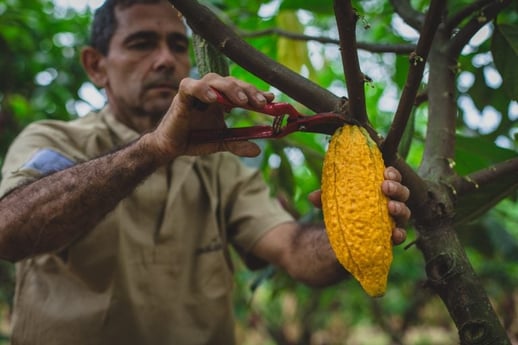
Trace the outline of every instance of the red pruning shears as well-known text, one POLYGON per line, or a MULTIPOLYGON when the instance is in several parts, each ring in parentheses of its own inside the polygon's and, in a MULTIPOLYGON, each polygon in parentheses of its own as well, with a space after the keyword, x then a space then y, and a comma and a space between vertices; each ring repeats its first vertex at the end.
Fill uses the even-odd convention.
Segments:
POLYGON ((247 106, 241 106, 233 103, 220 93, 216 91, 218 103, 224 106, 225 111, 229 112, 233 108, 242 108, 274 117, 272 125, 260 125, 249 127, 194 130, 190 134, 190 140, 197 142, 218 142, 239 141, 252 139, 271 138, 281 138, 296 131, 329 134, 333 134, 337 128, 343 126, 346 122, 345 118, 339 114, 331 112, 318 113, 314 115, 307 116, 300 113, 289 103, 273 102, 265 104, 262 108, 258 109, 247 106))

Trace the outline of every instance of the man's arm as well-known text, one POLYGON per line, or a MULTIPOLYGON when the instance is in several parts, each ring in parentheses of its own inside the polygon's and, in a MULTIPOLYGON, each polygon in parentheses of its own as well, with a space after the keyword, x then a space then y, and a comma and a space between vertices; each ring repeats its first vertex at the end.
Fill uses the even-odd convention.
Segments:
MULTIPOLYGON (((327 237, 324 226, 320 224, 311 225, 294 222, 280 224, 265 234, 252 249, 253 254, 283 269, 293 278, 309 285, 318 287, 325 286, 335 283, 347 277, 348 273, 338 262, 327 237)), ((385 180, 381 187, 384 193, 391 198, 388 205, 390 213, 399 225, 404 225, 410 217, 410 211, 405 203, 409 196, 408 188, 400 184, 401 176, 396 169, 390 167, 385 170, 385 180)), ((402 243, 406 237, 405 229, 396 226, 392 234, 392 241, 396 244, 402 243)), ((320 192, 316 192, 308 197, 317 207, 321 207, 320 192)))
POLYGON ((162 121, 154 131, 144 135, 134 143, 118 151, 55 173, 24 186, 19 187, 0 200, 0 259, 15 261, 42 253, 60 250, 91 229, 141 182, 159 167, 172 161, 180 155, 199 155, 222 151, 229 151, 242 156, 250 156, 258 154, 258 148, 255 144, 247 142, 234 142, 227 145, 219 144, 203 144, 188 143, 188 133, 193 128, 218 128, 224 125, 222 110, 216 107, 209 107, 205 112, 193 108, 193 99, 208 103, 214 103, 217 99, 210 91, 215 88, 236 103, 259 107, 273 98, 272 94, 259 92, 255 87, 231 78, 225 78, 211 73, 201 80, 187 78, 182 81, 177 94, 162 121))
POLYGON ((142 181, 162 164, 157 156, 152 155, 146 147, 148 138, 145 136, 136 142, 118 151, 55 173, 15 189, 0 201, 0 258, 13 261, 45 252, 59 250, 95 225, 142 181))
POLYGON ((253 253, 258 256, 281 268, 294 279, 308 285, 317 287, 326 286, 338 282, 348 275, 347 271, 339 264, 332 250, 323 226, 317 225, 302 224, 295 222, 288 222, 280 225, 271 230, 264 235, 253 248, 253 253))

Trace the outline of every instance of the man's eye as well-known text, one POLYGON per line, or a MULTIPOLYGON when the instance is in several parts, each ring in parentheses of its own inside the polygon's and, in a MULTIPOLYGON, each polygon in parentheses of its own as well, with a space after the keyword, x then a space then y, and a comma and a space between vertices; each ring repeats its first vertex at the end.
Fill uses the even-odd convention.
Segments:
POLYGON ((129 46, 130 49, 139 50, 145 50, 153 48, 154 44, 152 42, 148 41, 138 41, 131 43, 129 46))
POLYGON ((174 41, 170 43, 170 49, 174 52, 178 53, 182 53, 187 52, 188 48, 188 44, 182 41, 174 41))

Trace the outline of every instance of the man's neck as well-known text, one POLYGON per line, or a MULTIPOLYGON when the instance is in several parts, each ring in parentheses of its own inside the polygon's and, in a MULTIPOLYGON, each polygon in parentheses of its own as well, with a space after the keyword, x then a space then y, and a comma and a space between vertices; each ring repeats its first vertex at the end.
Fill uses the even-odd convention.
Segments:
POLYGON ((132 129, 141 134, 143 134, 152 130, 156 127, 158 123, 150 116, 135 116, 137 115, 129 116, 121 116, 117 114, 119 113, 114 113, 115 118, 126 126, 132 129))

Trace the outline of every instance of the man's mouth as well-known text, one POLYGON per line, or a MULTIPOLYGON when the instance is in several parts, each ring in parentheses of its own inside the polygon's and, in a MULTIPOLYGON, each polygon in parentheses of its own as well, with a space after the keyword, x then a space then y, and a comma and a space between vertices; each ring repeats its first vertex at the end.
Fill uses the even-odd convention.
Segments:
POLYGON ((151 86, 150 89, 160 89, 176 91, 177 89, 177 87, 175 85, 171 84, 156 84, 151 86))
POLYGON ((178 82, 173 79, 168 78, 164 77, 160 77, 153 80, 148 81, 147 86, 145 83, 145 89, 150 90, 169 91, 169 92, 173 91, 177 91, 179 87, 179 82, 178 82))

